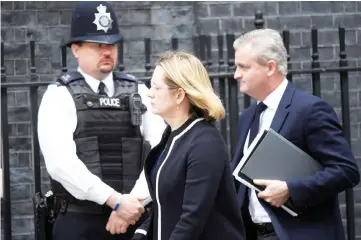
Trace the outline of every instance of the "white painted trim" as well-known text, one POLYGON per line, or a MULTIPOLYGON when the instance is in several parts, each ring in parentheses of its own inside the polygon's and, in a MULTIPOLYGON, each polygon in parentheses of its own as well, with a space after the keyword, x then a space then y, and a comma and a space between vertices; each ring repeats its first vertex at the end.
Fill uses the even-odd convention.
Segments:
POLYGON ((194 120, 188 127, 175 137, 173 139, 166 157, 165 158, 159 169, 157 173, 156 180, 156 200, 158 204, 158 230, 157 234, 158 236, 157 240, 161 240, 161 205, 159 199, 158 184, 159 186, 159 176, 161 171, 169 156, 176 141, 183 135, 188 131, 198 122, 204 120, 203 118, 199 118, 199 119, 194 120))

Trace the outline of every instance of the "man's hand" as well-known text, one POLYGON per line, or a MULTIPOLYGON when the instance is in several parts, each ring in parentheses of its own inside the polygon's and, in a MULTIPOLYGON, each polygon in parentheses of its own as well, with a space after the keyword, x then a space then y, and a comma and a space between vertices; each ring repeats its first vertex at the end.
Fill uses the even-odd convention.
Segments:
POLYGON ((258 193, 258 197, 264 200, 272 205, 272 206, 279 207, 285 203, 288 199, 289 197, 289 193, 288 188, 286 182, 277 180, 266 180, 256 179, 252 182, 257 185, 263 186, 266 188, 262 192, 258 193))
POLYGON ((129 225, 125 220, 118 216, 116 212, 113 211, 110 216, 106 225, 106 230, 112 234, 119 234, 124 233, 126 232, 129 225))
POLYGON ((127 194, 123 194, 120 198, 120 205, 117 211, 116 210, 117 215, 121 217, 123 219, 129 224, 134 225, 139 219, 142 213, 144 213, 144 207, 139 203, 144 199, 138 199, 137 197, 127 194))

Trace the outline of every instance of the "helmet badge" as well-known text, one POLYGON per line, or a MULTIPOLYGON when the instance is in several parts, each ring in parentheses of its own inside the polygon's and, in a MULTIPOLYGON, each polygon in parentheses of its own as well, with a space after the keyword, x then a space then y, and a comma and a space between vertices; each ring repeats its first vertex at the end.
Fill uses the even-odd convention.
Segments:
POLYGON ((107 30, 112 28, 112 24, 113 20, 112 21, 110 13, 107 13, 106 10, 107 7, 101 4, 97 7, 98 13, 93 14, 95 15, 95 20, 92 22, 97 25, 97 30, 103 30, 106 34, 107 30))

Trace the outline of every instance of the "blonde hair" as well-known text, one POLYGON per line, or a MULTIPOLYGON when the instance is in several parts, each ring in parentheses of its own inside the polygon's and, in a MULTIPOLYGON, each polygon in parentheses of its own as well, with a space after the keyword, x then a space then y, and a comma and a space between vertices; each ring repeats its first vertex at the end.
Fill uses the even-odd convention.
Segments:
POLYGON ((242 35, 235 40, 233 44, 234 49, 236 50, 245 45, 250 44, 252 51, 256 54, 258 63, 263 64, 271 60, 275 60, 278 71, 284 76, 288 75, 287 74, 287 52, 280 34, 276 30, 270 29, 258 29, 246 33, 242 35))
POLYGON ((209 121, 222 119, 225 115, 225 110, 219 97, 214 92, 207 71, 199 59, 192 55, 184 52, 171 51, 165 53, 158 58, 156 65, 161 67, 164 71, 167 79, 166 81, 169 86, 173 88, 182 88, 185 92, 187 98, 191 104, 190 108, 192 112, 197 114, 209 121))

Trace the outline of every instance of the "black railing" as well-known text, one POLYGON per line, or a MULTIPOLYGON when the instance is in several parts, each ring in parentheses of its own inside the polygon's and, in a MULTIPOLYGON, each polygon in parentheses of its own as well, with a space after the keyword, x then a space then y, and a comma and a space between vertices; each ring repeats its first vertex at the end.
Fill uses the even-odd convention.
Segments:
MULTIPOLYGON (((209 72, 209 75, 212 83, 219 95, 227 110, 227 118, 218 122, 218 127, 229 147, 231 155, 233 155, 237 141, 237 133, 239 112, 240 108, 239 101, 240 97, 243 97, 243 108, 248 107, 251 103, 251 97, 239 93, 238 84, 233 78, 234 70, 234 54, 233 43, 236 36, 233 34, 217 34, 217 44, 218 62, 212 62, 212 51, 211 36, 206 35, 194 36, 193 40, 194 52, 200 59, 209 72), (225 46, 227 51, 223 52, 225 46)), ((37 81, 37 77, 35 65, 35 42, 30 40, 30 78, 28 82, 22 83, 17 83, 7 82, 6 70, 4 63, 4 43, 1 43, 1 108, 3 156, 4 190, 2 202, 4 214, 4 234, 5 240, 11 239, 11 217, 10 194, 9 136, 8 123, 8 105, 7 101, 8 89, 21 88, 27 87, 30 91, 31 122, 32 130, 32 150, 35 186, 35 192, 41 192, 41 185, 40 152, 37 133, 38 91, 39 87, 46 86, 51 83, 37 81)), ((360 71, 361 68, 353 67, 348 67, 347 57, 345 45, 345 28, 339 27, 340 58, 339 63, 339 67, 328 68, 322 67, 319 61, 317 31, 316 27, 311 29, 312 53, 310 57, 311 63, 311 69, 292 69, 290 51, 290 33, 287 29, 282 31, 282 35, 288 55, 288 72, 287 76, 288 80, 293 81, 293 76, 300 74, 311 74, 313 94, 317 96, 321 96, 321 74, 328 72, 339 73, 340 77, 341 94, 342 120, 343 127, 346 138, 350 143, 350 113, 348 83, 348 73, 352 71, 360 71)), ((347 235, 349 240, 355 240, 355 224, 353 190, 351 189, 346 191, 346 201, 347 235)), ((138 76, 139 80, 144 81, 149 87, 149 82, 153 67, 151 60, 152 50, 151 49, 152 40, 148 38, 144 39, 145 49, 144 55, 145 57, 144 72, 138 76)), ((124 60, 124 47, 123 40, 118 43, 118 62, 117 71, 125 71, 124 60)), ((68 71, 67 65, 66 46, 61 46, 61 69, 59 73, 63 73, 68 71)), ((263 14, 256 11, 254 24, 256 28, 264 28, 264 23, 263 14)), ((171 38, 171 50, 178 50, 178 38, 171 38)))

